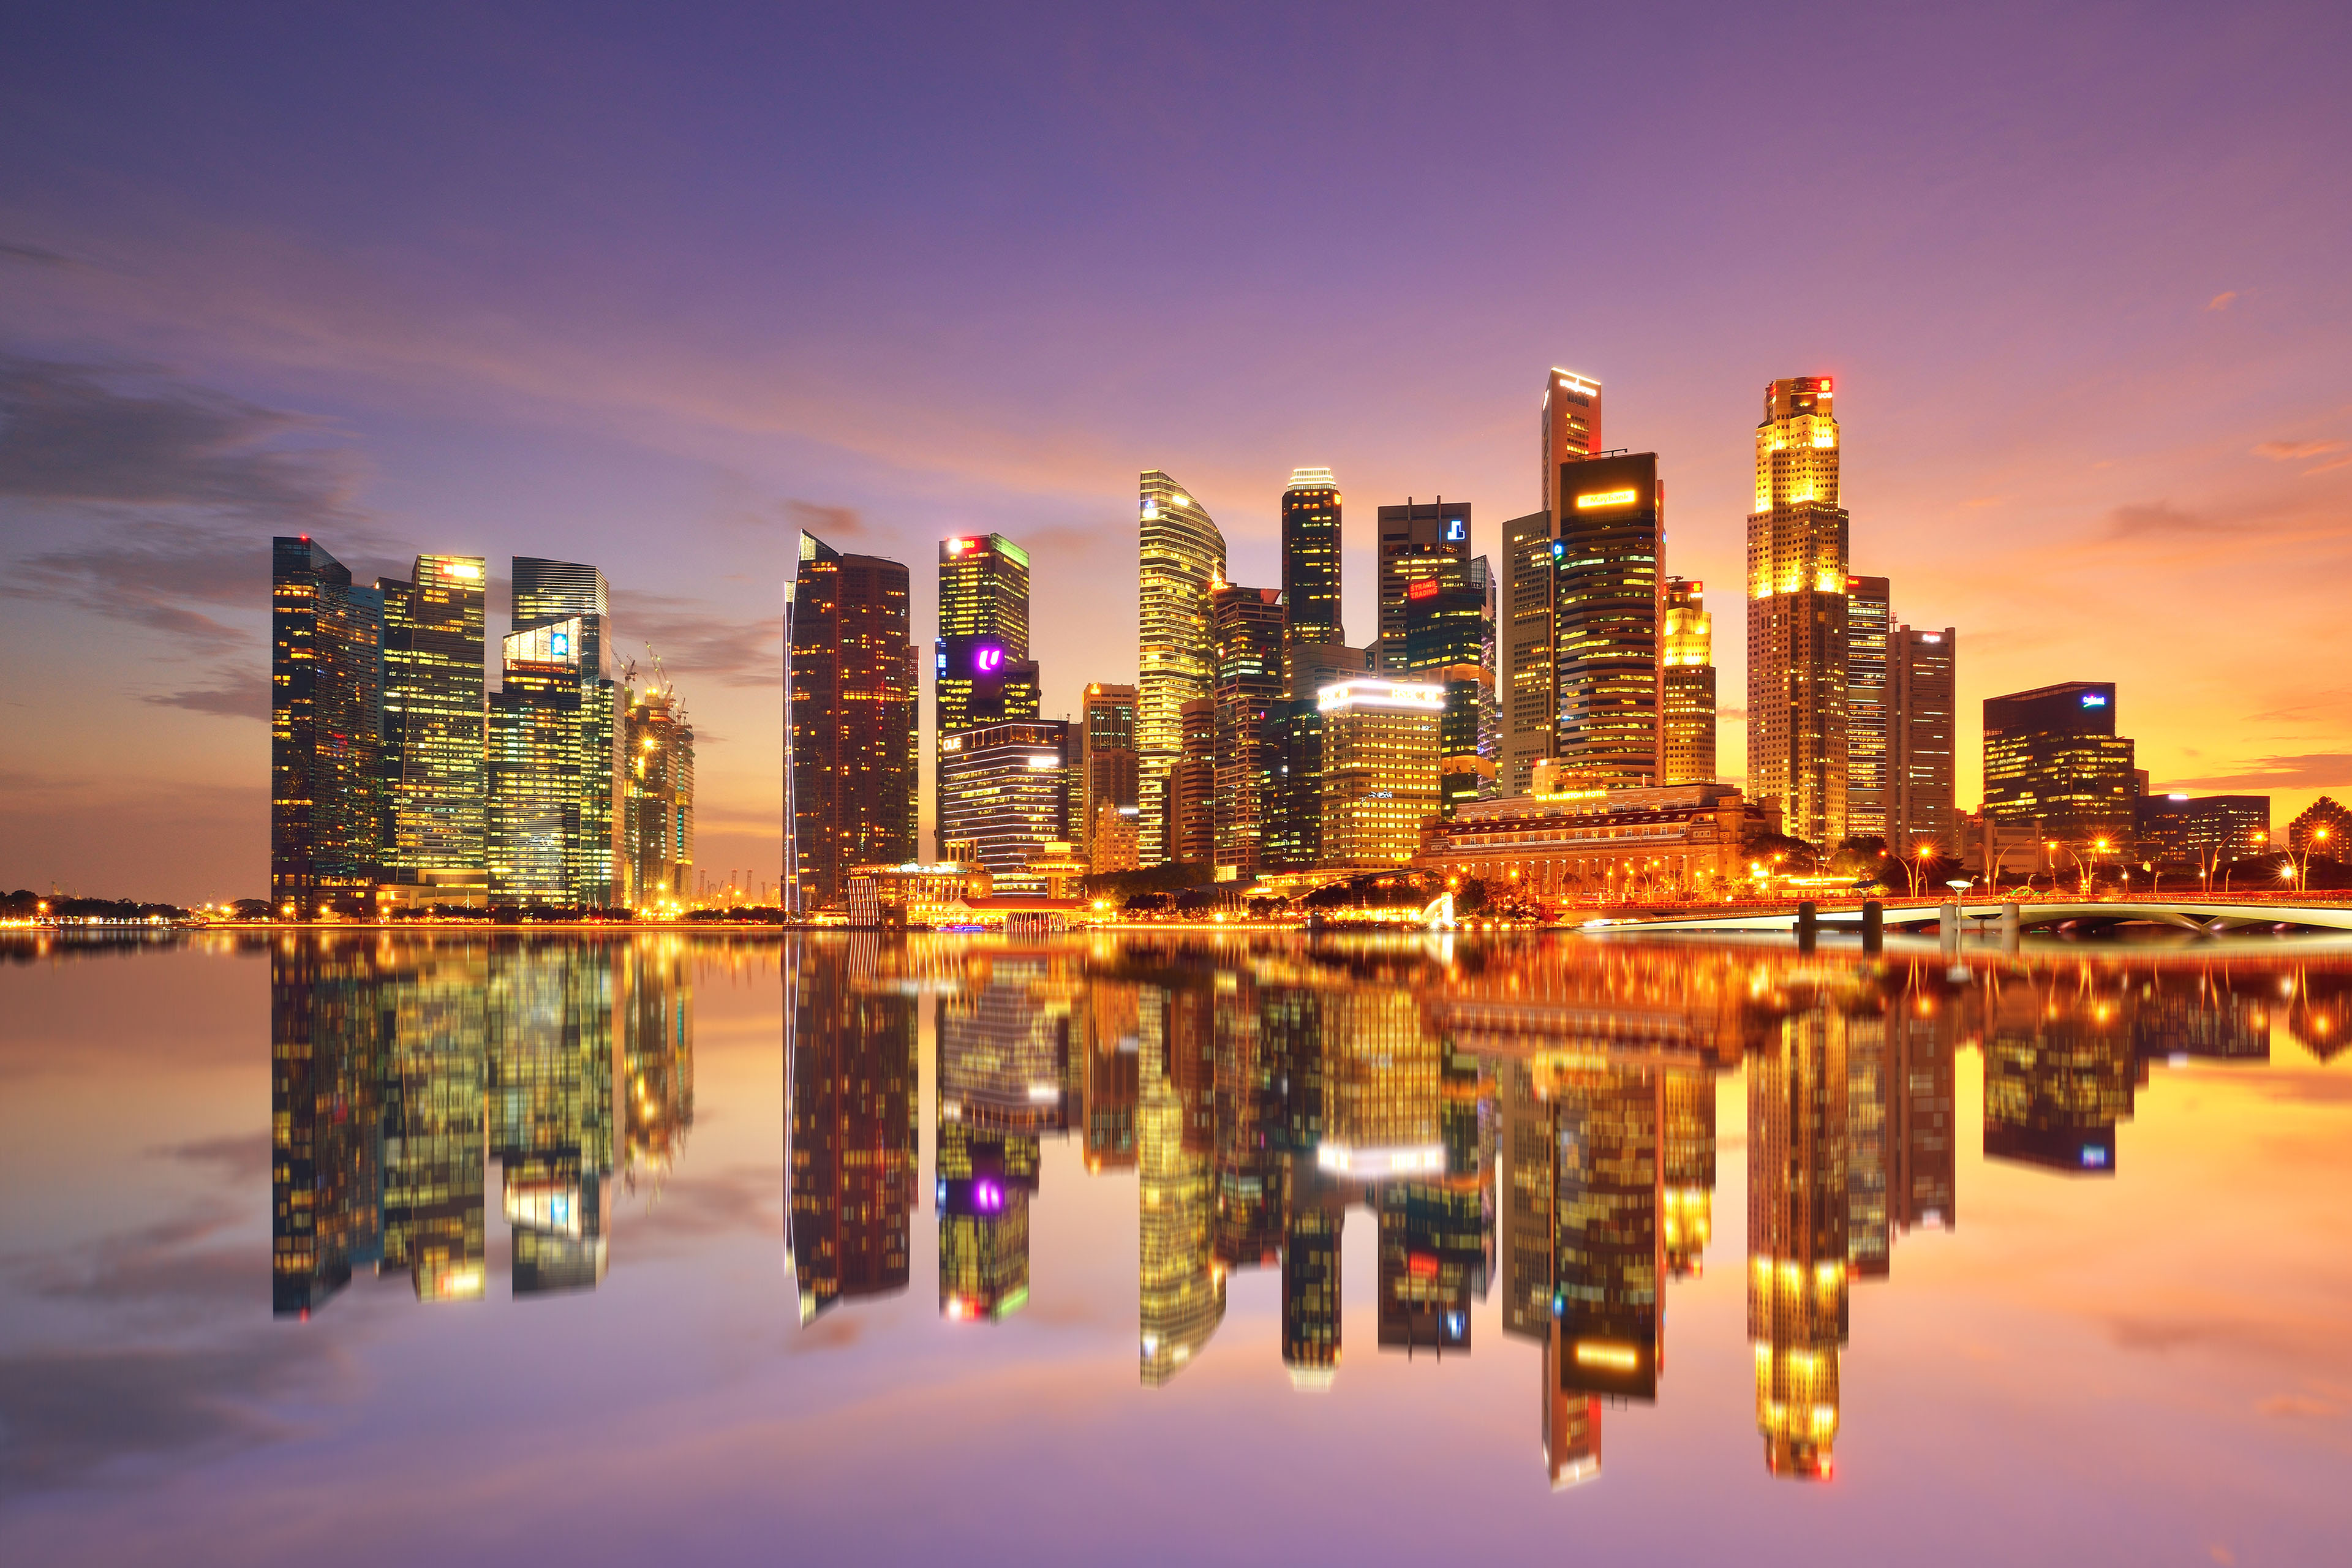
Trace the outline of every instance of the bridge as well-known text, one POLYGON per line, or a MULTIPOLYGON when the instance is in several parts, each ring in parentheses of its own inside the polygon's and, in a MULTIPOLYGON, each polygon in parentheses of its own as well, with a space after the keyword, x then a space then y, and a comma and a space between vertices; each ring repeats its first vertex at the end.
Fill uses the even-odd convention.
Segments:
MULTIPOLYGON (((2124 925, 2154 925, 2205 934, 2289 929, 2352 932, 2352 905, 2247 899, 2225 900, 2156 900, 1963 901, 1958 908, 1962 930, 2001 931, 2008 910, 2015 910, 2017 929, 2104 930, 2124 925)), ((1586 931, 1636 930, 1643 931, 1737 932, 1794 931, 1801 914, 1794 908, 1707 914, 1695 912, 1587 921, 1586 931)), ((1883 923, 1887 930, 1937 929, 1948 903, 1886 904, 1883 923)), ((1859 905, 1819 910, 1816 924, 1823 931, 1861 931, 1864 911, 1859 905)))

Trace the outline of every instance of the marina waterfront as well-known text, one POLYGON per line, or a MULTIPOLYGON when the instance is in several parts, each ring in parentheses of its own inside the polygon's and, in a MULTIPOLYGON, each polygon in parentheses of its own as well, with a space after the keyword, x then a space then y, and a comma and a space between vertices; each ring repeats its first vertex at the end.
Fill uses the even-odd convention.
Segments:
POLYGON ((0 973, 0 1553, 14 1563, 550 1559, 1399 1562, 1498 1547, 1601 1562, 2315 1562, 2333 1559, 2352 1516, 2339 1483, 2351 1447, 2352 945, 2334 937, 1888 939, 1883 953, 1773 937, 1356 935, 1145 929, 1074 938, 331 930, 8 940, 0 973))

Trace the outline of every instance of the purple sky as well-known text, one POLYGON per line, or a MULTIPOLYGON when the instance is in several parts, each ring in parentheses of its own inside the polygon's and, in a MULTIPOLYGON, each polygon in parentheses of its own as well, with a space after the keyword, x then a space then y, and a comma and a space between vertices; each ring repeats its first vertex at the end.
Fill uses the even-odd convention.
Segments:
POLYGON ((774 873, 779 769, 772 616, 794 526, 916 568, 919 640, 929 638, 934 541, 992 526, 1033 549, 1036 641, 1055 712, 1088 679, 1132 677, 1135 472, 1164 467, 1204 500, 1231 541, 1235 580, 1271 584, 1278 488, 1295 465, 1334 467, 1349 502, 1349 630, 1369 636, 1371 509, 1410 495, 1470 498, 1479 549, 1538 499, 1537 396, 1555 362, 1603 380, 1608 444, 1658 450, 1671 493, 1669 566, 1714 588, 1727 771, 1742 758, 1739 569, 1753 429, 1769 377, 1835 374, 1857 570, 1892 576, 1900 616, 1961 630, 1964 805, 1976 800, 1976 701, 2059 679, 2110 679, 2157 786, 2268 789, 2284 809, 2352 785, 2352 26, 2340 7, 2090 6, 1761 15, 1752 7, 1046 9, 543 8, 89 7, 21 3, 0 19, 0 883, 194 899, 256 894, 266 879, 266 537, 307 529, 362 573, 399 570, 419 548, 593 560, 620 589, 622 642, 659 647, 700 722, 703 865, 774 873))

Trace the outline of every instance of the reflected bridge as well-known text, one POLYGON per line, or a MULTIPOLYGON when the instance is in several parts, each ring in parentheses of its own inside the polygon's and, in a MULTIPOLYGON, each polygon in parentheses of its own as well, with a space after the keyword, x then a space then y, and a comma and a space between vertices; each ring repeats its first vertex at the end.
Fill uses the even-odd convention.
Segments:
MULTIPOLYGON (((2352 933, 2352 906, 2251 899, 2177 900, 2151 900, 1964 901, 1957 907, 1963 930, 1997 931, 2004 929, 2013 910, 2016 930, 2104 930, 2126 925, 2159 926, 2209 935, 2288 929, 2352 933)), ((1794 931, 1801 921, 1799 910, 1735 911, 1717 915, 1679 914, 1589 921, 1580 929, 1594 931, 1728 932, 1794 931)), ((1937 929, 1952 903, 1886 904, 1883 918, 1886 930, 1937 929)), ((1862 931, 1865 916, 1859 901, 1849 908, 1821 908, 1813 918, 1822 931, 1862 931)))

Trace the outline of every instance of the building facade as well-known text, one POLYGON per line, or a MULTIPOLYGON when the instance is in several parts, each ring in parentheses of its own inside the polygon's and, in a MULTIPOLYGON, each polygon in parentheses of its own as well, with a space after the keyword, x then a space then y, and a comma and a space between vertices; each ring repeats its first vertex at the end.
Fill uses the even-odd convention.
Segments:
POLYGON ((1568 777, 1585 788, 1641 788, 1657 784, 1663 703, 1662 596, 1663 501, 1654 453, 1583 458, 1570 465, 1559 480, 1559 514, 1555 532, 1553 603, 1559 706, 1554 756, 1568 777))
MULTIPOLYGON (((1040 707, 1036 666, 1029 660, 1030 563, 1026 552, 997 533, 942 539, 938 547, 938 640, 934 647, 934 739, 994 721, 1037 718, 1040 707)), ((935 771, 934 814, 944 773, 942 754, 935 771)))
POLYGON ((1342 497, 1330 469, 1296 468, 1283 492, 1281 505, 1282 596, 1289 613, 1285 641, 1315 644, 1344 643, 1341 579, 1342 497))
MULTIPOLYGON (((571 785, 577 807, 566 809, 565 892, 560 901, 601 907, 614 903, 625 888, 625 789, 623 756, 623 689, 612 630, 609 587, 600 569, 586 564, 519 556, 512 561, 511 625, 515 635, 562 627, 560 638, 530 642, 522 658, 548 669, 568 665, 578 686, 576 779, 571 785)), ((546 797, 549 786, 534 786, 524 793, 534 799, 546 797)), ((534 689, 523 700, 547 710, 541 697, 534 689)))
POLYGON ((354 586, 349 570, 309 536, 273 540, 271 772, 272 782, 271 900, 278 913, 306 919, 331 908, 348 914, 365 911, 373 893, 382 845, 380 731, 383 671, 383 605, 378 591, 354 586))
POLYGON ((688 892, 694 859, 694 732, 674 688, 665 684, 628 694, 625 725, 627 905, 639 910, 684 900, 688 892))
POLYGON ((1215 747, 1216 703, 1212 696, 1190 699, 1180 708, 1181 750, 1168 773, 1167 807, 1168 827, 1168 861, 1187 865, 1209 866, 1214 864, 1216 790, 1215 747))
POLYGON ((1439 751, 1445 691, 1440 685, 1362 678, 1326 687, 1317 698, 1321 720, 1321 864, 1335 866, 1383 866, 1407 863, 1418 849, 1423 823, 1438 816, 1441 807, 1439 751))
POLYGON ((1090 683, 1085 690, 1080 716, 1081 778, 1082 795, 1077 830, 1085 835, 1088 846, 1107 807, 1116 815, 1122 814, 1131 834, 1139 800, 1139 758, 1136 739, 1137 689, 1131 685, 1090 683))
POLYGON ((1889 637, 1887 784, 1889 818, 1886 835, 1890 849, 1909 855, 1931 841, 1945 857, 1958 858, 1962 840, 1957 794, 1957 633, 1951 626, 1932 631, 1898 625, 1889 637))
POLYGON ((909 575, 904 564, 873 556, 841 554, 810 534, 801 534, 798 569, 789 595, 786 687, 788 879, 794 883, 794 908, 809 910, 841 903, 848 871, 860 865, 907 862, 917 858, 919 670, 917 649, 909 643, 909 575))
POLYGON ((1276 802, 1268 834, 1268 864, 1293 868, 1312 867, 1319 858, 1321 826, 1321 715, 1317 698, 1323 688, 1366 673, 1367 650, 1337 644, 1293 644, 1286 648, 1286 698, 1277 719, 1281 753, 1276 802))
POLYGON ((2066 682, 1986 700, 1983 713, 1984 811, 1996 824, 2033 827, 2047 837, 2062 841, 2105 839, 2119 843, 2134 829, 2138 792, 2132 740, 2116 735, 2116 686, 2112 683, 2066 682))
POLYGON ((1886 578, 1849 574, 1845 579, 1847 604, 1846 708, 1847 711, 1847 837, 1876 837, 1893 844, 1890 830, 1894 785, 1891 755, 1890 644, 1893 632, 1890 582, 1886 578))
POLYGON ((1212 592, 1212 613, 1217 667, 1213 756, 1214 774, 1213 864, 1252 877, 1267 862, 1266 840, 1281 774, 1280 710, 1284 699, 1285 599, 1281 591, 1224 584, 1212 592))
POLYGON ((1712 620, 1705 605, 1703 582, 1670 575, 1664 582, 1663 635, 1664 668, 1660 784, 1666 785, 1711 782, 1717 777, 1716 744, 1717 698, 1715 668, 1712 663, 1712 620))
POLYGON ((419 555, 409 580, 378 579, 384 614, 381 881, 409 901, 481 904, 488 895, 488 752, 485 654, 486 562, 478 556, 419 555))
POLYGON ((941 739, 942 788, 939 830, 943 843, 971 844, 970 860, 988 870, 995 892, 1011 896, 1041 896, 1045 890, 1043 878, 1031 869, 1049 844, 1068 840, 1070 797, 1076 772, 1073 727, 1066 721, 1027 720, 982 726, 941 739))
POLYGON ((1444 689, 1445 704, 1441 723, 1440 753, 1442 812, 1449 816, 1458 805, 1490 794, 1495 766, 1482 750, 1486 713, 1492 697, 1491 668, 1486 662, 1491 646, 1491 584, 1484 557, 1463 563, 1443 562, 1435 574, 1417 578, 1407 590, 1404 672, 1444 689))
POLYGON ((1208 595, 1225 576, 1225 541, 1204 509, 1163 471, 1149 469, 1140 475, 1139 646, 1137 740, 1139 763, 1139 797, 1142 863, 1149 868, 1171 858, 1168 814, 1171 777, 1184 750, 1182 706, 1190 700, 1213 698, 1215 665, 1208 595))
POLYGON ((1381 506, 1377 511, 1378 628, 1376 668, 1385 671, 1402 671, 1405 660, 1407 593, 1413 582, 1437 574, 1442 563, 1465 564, 1471 553, 1471 503, 1444 501, 1442 498, 1432 502, 1381 506))
POLYGON ((1496 672, 1502 731, 1496 757, 1499 795, 1524 795, 1532 788, 1534 763, 1556 754, 1558 650, 1553 635, 1553 543, 1559 533, 1561 466, 1599 455, 1601 447, 1601 389, 1597 380, 1555 366, 1547 376, 1539 416, 1539 510, 1504 524, 1497 612, 1500 663, 1496 672))
POLYGON ((1705 896, 1742 879, 1746 805, 1740 792, 1728 784, 1706 783, 1623 790, 1581 790, 1480 802, 1466 807, 1430 836, 1415 861, 1424 868, 1483 882, 1492 896, 1514 889, 1542 897, 1705 896))
POLYGON ((2155 864, 2200 868, 2207 871, 2267 852, 2271 837, 2271 798, 2265 795, 2234 795, 2195 797, 2180 793, 2141 796, 2135 810, 2138 856, 2155 864))
POLYGON ((1787 834, 1822 847, 1834 847, 1847 836, 1846 709, 1848 516, 1840 504, 1840 432, 1832 409, 1832 383, 1827 376, 1773 380, 1765 390, 1765 417, 1757 428, 1754 504, 1748 524, 1748 791, 1751 796, 1778 798, 1787 834))

